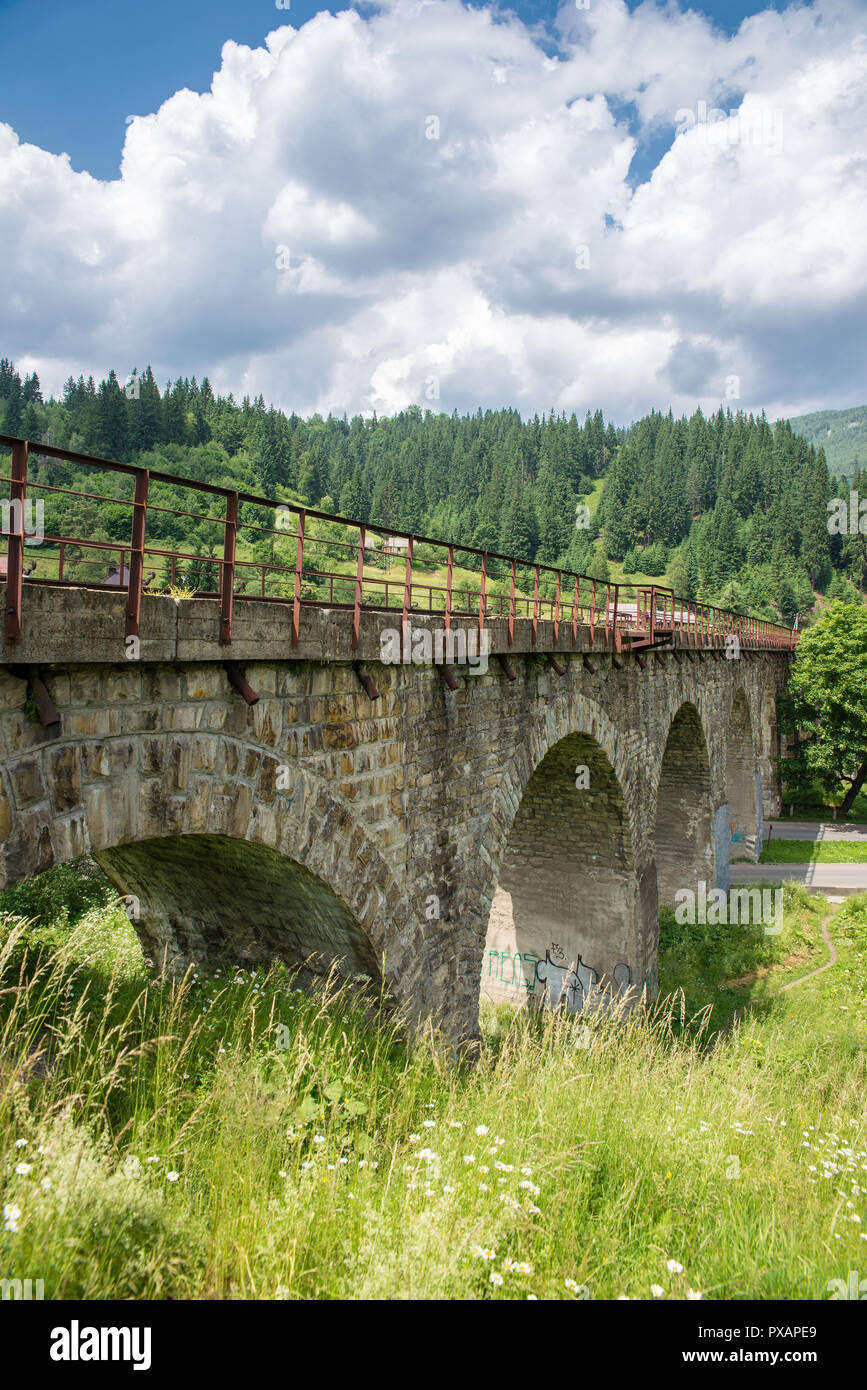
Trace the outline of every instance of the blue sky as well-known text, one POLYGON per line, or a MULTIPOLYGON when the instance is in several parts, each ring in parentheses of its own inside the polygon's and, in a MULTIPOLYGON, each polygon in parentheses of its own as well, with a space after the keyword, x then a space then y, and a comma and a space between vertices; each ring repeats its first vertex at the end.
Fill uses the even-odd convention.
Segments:
POLYGON ((66 377, 152 367, 159 380, 207 373, 217 390, 256 395, 298 413, 390 413, 412 403, 445 411, 512 406, 523 412, 597 409, 622 424, 652 409, 715 409, 721 404, 779 416, 860 404, 867 370, 867 158, 867 0, 813 0, 808 6, 717 0, 687 7, 611 0, 471 9, 456 0, 383 0, 379 8, 321 12, 297 0, 288 11, 263 0, 86 0, 49 4, 0 0, 0 352, 59 392, 66 377))
MULTIPOLYGON (((319 11, 346 9, 347 5, 326 6, 305 0, 290 0, 286 9, 264 0, 80 0, 71 3, 38 3, 34 0, 0 0, 0 51, 3 55, 3 81, 0 87, 0 120, 12 124, 21 139, 55 153, 69 153, 73 167, 104 179, 117 178, 127 115, 149 113, 180 88, 207 91, 227 38, 252 46, 261 45, 267 33, 283 22, 299 27, 319 11)), ((733 32, 745 17, 770 8, 784 9, 782 0, 698 0, 678 7, 704 13, 726 32, 733 32)), ((557 7, 548 0, 530 0, 509 6, 529 24, 549 23, 557 7)), ((641 174, 646 174, 668 142, 654 144, 651 157, 640 160, 641 174)), ((626 0, 633 10, 640 0, 626 0)))

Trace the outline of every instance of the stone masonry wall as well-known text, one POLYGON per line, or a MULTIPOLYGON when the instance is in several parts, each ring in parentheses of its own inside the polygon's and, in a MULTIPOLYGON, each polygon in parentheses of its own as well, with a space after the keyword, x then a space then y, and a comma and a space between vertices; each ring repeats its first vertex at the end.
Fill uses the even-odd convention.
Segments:
MULTIPOLYGON (((199 958, 219 936, 253 954, 343 949, 355 966, 383 968, 394 994, 417 1019, 433 1011, 454 1038, 474 1034, 489 918, 497 884, 550 935, 602 971, 627 960, 633 980, 656 985, 657 793, 670 727, 682 706, 693 705, 701 734, 693 767, 696 803, 705 800, 716 819, 726 807, 726 745, 733 699, 743 689, 758 773, 769 767, 773 752, 762 743, 787 670, 787 658, 766 653, 735 661, 664 657, 641 670, 635 658, 594 653, 595 675, 586 670, 580 653, 559 652, 567 673, 560 678, 529 646, 525 631, 511 660, 518 679, 511 683, 493 658, 486 674, 464 678, 452 693, 436 668, 364 662, 382 694, 375 702, 364 693, 351 660, 278 659, 246 660, 246 676, 261 698, 250 708, 232 689, 218 661, 50 662, 48 647, 40 671, 63 722, 54 734, 27 716, 24 679, 0 669, 0 880, 5 886, 77 854, 96 853, 112 876, 146 901, 141 932, 150 957, 199 958), (207 886, 215 836, 270 850, 312 875, 303 890, 269 860, 267 902, 245 907, 262 872, 241 855, 228 878, 199 905, 191 884, 207 886), (597 793, 581 803, 568 770, 582 762, 597 770, 597 793), (533 787, 504 866, 507 845, 527 784, 550 750, 569 737, 533 787), (192 838, 185 850, 130 850, 129 845, 192 838), (605 855, 603 870, 591 870, 593 852, 605 855)), ((727 857, 708 826, 702 853, 720 882, 727 878, 727 857)), ((685 763, 683 797, 689 798, 690 764, 685 763)))

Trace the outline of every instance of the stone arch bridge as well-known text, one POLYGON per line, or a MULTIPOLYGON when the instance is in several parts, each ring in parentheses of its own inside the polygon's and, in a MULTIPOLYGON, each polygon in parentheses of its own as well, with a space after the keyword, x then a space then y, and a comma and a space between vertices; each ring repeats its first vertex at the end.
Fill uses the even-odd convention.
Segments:
MULTIPOLYGON (((659 902, 701 882, 727 888, 732 834, 740 852, 754 853, 764 816, 778 812, 776 710, 791 652, 760 643, 734 656, 678 641, 643 651, 611 650, 602 631, 517 620, 490 619, 490 659, 467 665, 384 664, 382 630, 395 616, 365 611, 354 634, 351 611, 304 606, 294 634, 291 605, 237 600, 229 664, 216 600, 142 595, 137 659, 124 648, 124 593, 24 585, 21 635, 4 645, 0 675, 0 880, 5 887, 61 861, 91 853, 122 893, 138 900, 137 928, 147 956, 177 966, 224 957, 248 967, 274 958, 340 960, 345 971, 385 977, 394 996, 414 1020, 433 1015, 452 1039, 475 1035, 480 989, 518 1003, 564 981, 577 1001, 590 983, 655 992, 659 902)), ((435 628, 436 618, 412 616, 415 629, 435 628)))

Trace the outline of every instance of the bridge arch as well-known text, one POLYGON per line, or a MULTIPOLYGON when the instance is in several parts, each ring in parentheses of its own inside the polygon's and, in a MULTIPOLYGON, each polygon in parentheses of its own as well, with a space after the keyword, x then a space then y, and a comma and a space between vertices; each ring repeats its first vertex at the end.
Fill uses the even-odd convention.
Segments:
POLYGON ((672 904, 679 889, 696 890, 696 885, 703 880, 708 886, 715 886, 715 866, 710 758, 702 721, 696 704, 685 702, 677 710, 669 725, 657 783, 654 849, 659 903, 672 904))
MULTIPOLYGON (((272 748, 222 734, 181 731, 167 736, 48 743, 44 749, 44 784, 53 788, 53 805, 17 810, 3 843, 4 887, 82 854, 91 854, 121 892, 138 900, 139 921, 133 921, 148 957, 176 969, 229 957, 237 964, 263 964, 278 956, 294 964, 317 952, 321 968, 342 959, 345 973, 378 974, 382 969, 394 998, 413 1020, 435 1010, 437 1002, 421 926, 383 855, 347 803, 325 781, 294 763, 283 764, 272 748)), ((12 778, 37 783, 32 750, 12 778)))
POLYGON ((725 775, 726 800, 733 847, 741 854, 754 855, 761 826, 761 798, 759 769, 749 705, 743 686, 734 691, 726 732, 725 775))
POLYGON ((777 761, 779 757, 779 743, 777 697, 774 687, 767 682, 762 689, 758 724, 759 728, 759 766, 762 782, 762 811, 763 819, 780 814, 777 761))
POLYGON ((490 902, 481 970, 481 994, 517 1005, 560 1003, 574 1011, 595 988, 636 996, 644 980, 647 939, 655 926, 655 901, 649 904, 636 863, 636 839, 632 816, 636 798, 627 790, 635 771, 609 718, 584 698, 575 698, 567 704, 560 701, 528 738, 505 771, 491 818, 484 859, 488 865, 485 901, 490 902))

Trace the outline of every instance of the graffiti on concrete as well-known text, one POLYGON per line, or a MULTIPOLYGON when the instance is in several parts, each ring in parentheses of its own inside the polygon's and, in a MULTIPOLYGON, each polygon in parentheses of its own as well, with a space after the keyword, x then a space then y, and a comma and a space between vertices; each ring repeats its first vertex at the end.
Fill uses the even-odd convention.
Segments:
MULTIPOLYGON (((560 964, 567 959, 557 943, 552 943, 542 959, 534 952, 517 952, 488 950, 487 978, 535 995, 542 1007, 554 1008, 562 1007, 569 1011, 580 1011, 586 1000, 594 990, 599 990, 599 973, 584 963, 579 955, 574 965, 560 964)), ((613 983, 604 990, 605 1003, 622 995, 630 988, 632 981, 630 966, 621 961, 613 970, 613 983)))

